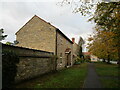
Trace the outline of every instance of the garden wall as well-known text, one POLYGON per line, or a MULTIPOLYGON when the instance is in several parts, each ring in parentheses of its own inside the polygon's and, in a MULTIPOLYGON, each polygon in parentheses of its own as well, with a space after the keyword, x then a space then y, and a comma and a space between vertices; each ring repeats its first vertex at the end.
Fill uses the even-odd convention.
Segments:
POLYGON ((55 69, 55 60, 53 56, 53 53, 51 52, 49 52, 38 50, 26 48, 15 46, 8 45, 2 44, 2 50, 10 50, 15 52, 19 57, 19 63, 17 65, 17 73, 15 78, 15 82, 17 83, 24 80, 33 78, 40 75, 44 74, 48 72, 54 71, 55 69))

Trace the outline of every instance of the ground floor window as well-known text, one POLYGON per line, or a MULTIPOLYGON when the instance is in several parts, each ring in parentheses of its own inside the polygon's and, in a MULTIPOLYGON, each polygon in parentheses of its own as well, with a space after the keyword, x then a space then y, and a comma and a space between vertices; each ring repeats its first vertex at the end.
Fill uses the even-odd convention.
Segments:
POLYGON ((62 63, 62 57, 63 59, 62 54, 62 53, 60 53, 60 63, 62 63))

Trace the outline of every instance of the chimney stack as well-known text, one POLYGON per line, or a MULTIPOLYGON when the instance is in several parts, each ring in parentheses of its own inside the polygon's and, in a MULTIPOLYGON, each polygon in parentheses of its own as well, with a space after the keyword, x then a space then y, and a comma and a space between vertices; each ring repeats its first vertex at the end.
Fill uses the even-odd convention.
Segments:
POLYGON ((75 43, 75 38, 72 38, 72 42, 75 43))

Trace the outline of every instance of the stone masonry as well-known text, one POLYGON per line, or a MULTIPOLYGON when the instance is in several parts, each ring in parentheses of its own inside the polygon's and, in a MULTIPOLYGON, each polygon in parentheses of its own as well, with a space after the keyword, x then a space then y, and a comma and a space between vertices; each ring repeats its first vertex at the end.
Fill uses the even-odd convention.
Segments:
POLYGON ((54 27, 49 24, 45 24, 47 23, 41 19, 35 15, 35 16, 26 23, 16 34, 16 40, 20 42, 17 44, 17 46, 30 48, 34 49, 47 51, 50 52, 55 52, 55 46, 56 36, 55 38, 56 34, 56 31, 54 27))
POLYGON ((22 81, 25 80, 29 79, 34 78, 41 75, 55 70, 55 61, 53 57, 53 53, 43 51, 32 49, 20 47, 15 46, 5 45, 3 43, 2 48, 2 50, 7 50, 14 51, 19 57, 19 63, 17 65, 17 74, 15 78, 15 82, 17 83, 22 81))
POLYGON ((57 51, 58 61, 57 59, 58 63, 58 68, 60 69, 61 68, 65 68, 63 67, 67 66, 67 62, 68 62, 68 66, 72 66, 73 64, 72 58, 73 52, 73 47, 72 42, 71 42, 67 40, 66 41, 66 37, 65 39, 62 34, 58 32, 57 33, 57 51), (65 52, 68 47, 69 49, 70 47, 71 51, 68 55, 69 57, 67 61, 67 54, 65 54, 65 52))

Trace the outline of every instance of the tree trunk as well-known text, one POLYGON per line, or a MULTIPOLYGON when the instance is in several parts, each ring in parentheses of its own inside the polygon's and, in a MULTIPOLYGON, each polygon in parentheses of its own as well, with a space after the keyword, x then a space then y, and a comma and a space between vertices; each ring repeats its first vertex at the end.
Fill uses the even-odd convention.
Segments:
POLYGON ((107 63, 110 64, 110 59, 108 59, 107 63))
POLYGON ((107 63, 110 64, 110 58, 108 53, 107 63))
POLYGON ((120 69, 120 47, 118 47, 118 66, 120 69))
POLYGON ((103 62, 105 62, 105 59, 103 59, 103 62))
POLYGON ((82 47, 80 45, 79 50, 79 57, 81 58, 83 56, 82 51, 82 47))

